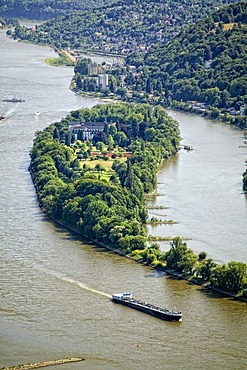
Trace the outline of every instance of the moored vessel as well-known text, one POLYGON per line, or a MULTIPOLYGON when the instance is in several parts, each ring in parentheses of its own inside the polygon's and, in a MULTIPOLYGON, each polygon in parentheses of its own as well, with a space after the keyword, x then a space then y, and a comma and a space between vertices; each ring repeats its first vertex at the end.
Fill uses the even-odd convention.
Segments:
POLYGON ((12 99, 4 99, 3 102, 25 102, 25 100, 14 98, 10 98, 12 99))
POLYGON ((161 307, 152 305, 152 304, 139 300, 133 298, 132 293, 133 292, 126 292, 124 293, 117 293, 112 295, 112 298, 113 302, 121 304, 151 315, 161 319, 163 320, 174 321, 182 321, 182 312, 175 310, 171 310, 161 307))

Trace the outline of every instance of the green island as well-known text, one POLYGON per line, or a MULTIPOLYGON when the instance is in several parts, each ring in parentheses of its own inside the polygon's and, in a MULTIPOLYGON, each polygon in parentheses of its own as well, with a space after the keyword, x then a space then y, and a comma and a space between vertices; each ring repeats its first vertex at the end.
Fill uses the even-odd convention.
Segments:
POLYGON ((31 153, 30 171, 42 209, 54 220, 100 245, 139 262, 209 287, 220 290, 239 298, 246 299, 247 291, 247 264, 233 261, 223 265, 218 265, 203 251, 196 255, 181 237, 172 238, 170 250, 163 252, 156 240, 147 245, 148 238, 145 226, 149 220, 145 200, 145 193, 153 192, 157 183, 157 166, 163 160, 175 155, 179 147, 180 135, 177 122, 167 115, 163 107, 146 104, 122 103, 114 104, 99 104, 90 109, 86 108, 72 112, 60 122, 54 123, 36 135, 31 153))
MULTIPOLYGON (((36 135, 31 153, 30 170, 42 209, 54 220, 103 246, 137 261, 242 299, 247 298, 247 267, 245 263, 232 261, 219 266, 204 252, 197 254, 187 247, 184 237, 166 238, 172 242, 169 251, 162 252, 157 242, 163 238, 147 236, 145 227, 149 221, 145 198, 153 195, 157 182, 157 165, 162 161, 176 154, 179 148, 180 135, 177 123, 167 116, 164 108, 169 107, 199 114, 235 125, 247 134, 246 104, 247 100, 246 89, 246 23, 247 3, 241 2, 224 6, 228 1, 197 1, 193 3, 186 1, 126 0, 105 3, 88 1, 81 6, 77 0, 55 1, 53 7, 47 7, 44 1, 36 2, 29 0, 5 2, 0 7, 0 16, 23 16, 22 12, 34 19, 47 19, 57 17, 34 27, 21 27, 18 22, 6 18, 0 22, 4 26, 16 26, 6 32, 15 39, 49 45, 59 53, 60 59, 47 61, 54 65, 66 64, 75 65, 71 89, 78 93, 118 100, 125 103, 105 104, 72 112, 60 122, 55 123, 36 135), (124 62, 117 61, 111 65, 93 63, 91 59, 82 57, 87 51, 124 57, 124 62)), ((247 192, 247 169, 243 175, 243 190, 247 192)), ((166 222, 154 219, 153 223, 166 222)))

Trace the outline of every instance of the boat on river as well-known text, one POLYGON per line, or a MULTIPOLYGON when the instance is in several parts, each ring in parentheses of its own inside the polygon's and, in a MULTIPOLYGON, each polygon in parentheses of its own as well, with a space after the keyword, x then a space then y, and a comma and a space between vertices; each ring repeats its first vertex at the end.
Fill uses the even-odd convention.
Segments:
POLYGON ((122 293, 117 293, 112 295, 112 298, 113 302, 121 304, 151 315, 161 319, 163 320, 174 321, 182 321, 182 312, 175 310, 171 310, 161 307, 155 306, 149 303, 139 300, 133 298, 132 292, 126 292, 122 293))
POLYGON ((194 149, 193 146, 189 145, 181 145, 180 144, 179 149, 182 149, 190 151, 194 149))
POLYGON ((25 102, 25 100, 14 98, 10 98, 12 99, 4 99, 3 102, 15 102, 13 103, 20 102, 25 102))

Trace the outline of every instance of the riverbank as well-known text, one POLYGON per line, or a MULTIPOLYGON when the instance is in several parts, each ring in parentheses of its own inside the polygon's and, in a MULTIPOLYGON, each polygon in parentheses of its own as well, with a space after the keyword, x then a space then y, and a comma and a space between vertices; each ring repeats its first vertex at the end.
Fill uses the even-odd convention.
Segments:
POLYGON ((58 57, 51 58, 47 58, 43 61, 47 64, 53 66, 75 66, 76 62, 76 58, 71 54, 68 52, 64 50, 58 50, 54 49, 54 50, 58 55, 58 57))
POLYGON ((167 108, 184 112, 190 113, 206 118, 206 119, 215 120, 226 123, 226 124, 230 124, 239 128, 244 131, 247 128, 246 123, 246 116, 236 115, 232 115, 228 112, 224 111, 224 113, 218 109, 211 106, 210 106, 206 108, 201 108, 194 105, 190 103, 180 102, 176 101, 172 101, 170 105, 167 108))
POLYGON ((44 367, 52 366, 57 365, 63 365, 67 363, 71 363, 84 361, 85 359, 77 357, 75 358, 69 358, 54 360, 49 361, 41 362, 30 364, 26 364, 8 367, 6 367, 0 368, 0 370, 27 370, 36 369, 44 367))
POLYGON ((201 286, 202 288, 216 292, 223 296, 247 303, 247 299, 243 297, 240 297, 236 294, 216 288, 212 286, 207 282, 201 278, 189 275, 183 273, 179 273, 176 271, 160 266, 160 265, 156 266, 145 261, 145 262, 141 260, 123 252, 118 249, 115 249, 101 242, 99 242, 83 235, 77 229, 67 225, 60 220, 56 220, 50 216, 48 217, 57 224, 79 235, 93 243, 110 251, 123 257, 129 258, 135 262, 147 266, 156 270, 164 272, 166 274, 178 279, 184 280, 190 283, 201 286))

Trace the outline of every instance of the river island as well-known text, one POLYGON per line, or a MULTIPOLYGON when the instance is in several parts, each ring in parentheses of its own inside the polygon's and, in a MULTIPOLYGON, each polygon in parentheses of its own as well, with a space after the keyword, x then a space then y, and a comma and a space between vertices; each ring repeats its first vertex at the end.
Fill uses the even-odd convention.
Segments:
POLYGON ((100 245, 142 263, 217 290, 240 299, 246 299, 247 263, 233 261, 222 265, 217 264, 203 251, 197 254, 190 249, 180 235, 172 239, 170 248, 167 252, 161 251, 157 238, 149 244, 145 225, 149 222, 145 199, 145 195, 154 192, 157 184, 157 169, 160 162, 176 154, 179 148, 180 134, 177 122, 168 115, 163 107, 146 104, 122 103, 114 104, 99 104, 94 107, 73 111, 61 121, 53 124, 37 134, 31 153, 30 171, 37 193, 40 205, 47 215, 56 221, 100 245))

